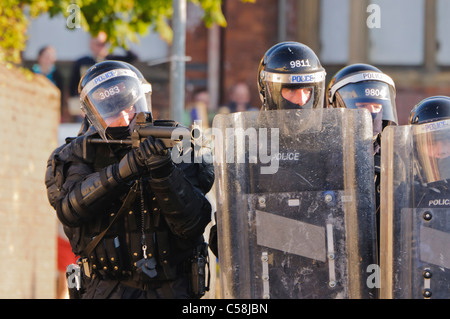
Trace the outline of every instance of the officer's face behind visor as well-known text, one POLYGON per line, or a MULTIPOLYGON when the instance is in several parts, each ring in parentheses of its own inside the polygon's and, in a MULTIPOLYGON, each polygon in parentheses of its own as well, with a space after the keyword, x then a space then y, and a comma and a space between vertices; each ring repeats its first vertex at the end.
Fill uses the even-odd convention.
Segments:
POLYGON ((362 82, 349 84, 339 89, 336 93, 336 98, 337 106, 354 109, 363 108, 368 109, 374 120, 379 113, 380 117, 380 120, 391 121, 396 123, 397 121, 395 102, 395 95, 391 86, 386 83, 375 81, 362 82))
POLYGON ((82 102, 82 108, 89 120, 97 130, 103 139, 107 140, 105 132, 108 127, 125 127, 129 125, 137 113, 142 112, 148 112, 150 104, 147 101, 146 96, 150 97, 151 87, 149 83, 142 83, 133 72, 126 70, 114 70, 107 72, 107 75, 101 75, 89 82, 83 90, 80 97, 82 102))
POLYGON ((135 107, 134 105, 131 106, 123 110, 115 116, 112 116, 105 119, 105 121, 107 125, 107 127, 124 127, 129 126, 131 122, 136 114, 135 107))
POLYGON ((311 87, 305 88, 287 87, 283 87, 281 91, 281 93, 282 97, 290 102, 299 106, 303 106, 311 99, 312 93, 312 89, 311 87))
POLYGON ((267 106, 267 109, 271 110, 282 109, 310 109, 316 107, 322 107, 323 103, 323 92, 325 84, 325 71, 321 70, 313 73, 295 74, 286 73, 284 74, 261 71, 261 80, 265 83, 264 87, 267 106))
POLYGON ((382 104, 374 102, 357 102, 355 104, 357 108, 363 108, 369 110, 369 112, 374 114, 379 113, 382 109, 382 104))
POLYGON ((438 129, 446 126, 450 127, 450 120, 446 120, 417 126, 414 142, 415 140, 415 147, 417 150, 417 159, 421 170, 419 173, 425 183, 430 183, 442 180, 446 180, 450 179, 450 129, 438 129))

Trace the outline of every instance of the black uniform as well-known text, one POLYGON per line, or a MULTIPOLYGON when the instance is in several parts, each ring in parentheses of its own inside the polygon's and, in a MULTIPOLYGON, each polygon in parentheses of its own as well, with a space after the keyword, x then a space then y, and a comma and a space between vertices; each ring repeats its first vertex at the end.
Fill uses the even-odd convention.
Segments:
POLYGON ((196 297, 192 290, 192 278, 198 281, 197 274, 192 274, 191 270, 199 254, 206 255, 204 240, 202 235, 205 227, 211 220, 211 207, 204 195, 210 190, 214 179, 213 166, 202 163, 182 163, 173 167, 168 176, 150 176, 150 172, 124 181, 115 181, 112 172, 117 169, 119 161, 131 150, 129 146, 114 144, 99 144, 87 143, 87 135, 82 135, 66 145, 58 148, 49 159, 46 178, 49 199, 63 225, 74 252, 83 262, 81 267, 89 283, 82 298, 183 298, 196 297), (88 245, 108 227, 110 227, 91 252, 88 245), (132 199, 122 208, 127 196, 132 199))

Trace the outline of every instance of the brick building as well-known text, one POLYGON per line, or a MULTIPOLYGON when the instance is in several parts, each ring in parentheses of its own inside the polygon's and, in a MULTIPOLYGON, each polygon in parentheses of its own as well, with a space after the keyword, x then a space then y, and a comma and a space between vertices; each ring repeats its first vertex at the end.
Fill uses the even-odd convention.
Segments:
MULTIPOLYGON (((256 72, 260 60, 266 50, 279 41, 292 40, 305 43, 316 52, 327 71, 327 80, 342 67, 351 63, 362 62, 373 64, 394 78, 397 88, 397 107, 400 124, 405 124, 412 106, 425 97, 436 94, 449 95, 450 39, 447 34, 450 29, 450 3, 445 0, 259 0, 251 2, 235 0, 222 0, 222 9, 228 24, 226 28, 218 27, 206 28, 201 20, 202 10, 188 1, 186 28, 186 54, 191 60, 186 63, 186 104, 190 101, 193 92, 200 87, 208 87, 213 109, 228 101, 228 91, 233 84, 244 80, 251 88, 253 105, 259 107, 260 103, 256 83, 256 72)), ((66 31, 64 20, 59 22, 54 21, 51 28, 37 25, 30 28, 30 40, 25 57, 26 63, 32 63, 37 51, 37 46, 50 43, 57 47, 59 59, 58 64, 67 77, 74 59, 87 51, 87 36, 82 30, 66 31), (55 35, 50 39, 45 35, 50 31, 55 35)), ((154 109, 164 117, 169 116, 169 92, 170 62, 150 66, 149 60, 170 56, 170 46, 153 33, 149 42, 145 38, 139 46, 134 46, 141 58, 137 65, 154 86, 153 103, 154 109)))
POLYGON ((252 97, 252 105, 260 106, 256 83, 257 67, 262 56, 269 47, 280 41, 289 40, 298 41, 308 45, 316 52, 327 71, 327 84, 334 73, 347 64, 360 62, 373 64, 392 77, 396 83, 399 124, 406 124, 411 108, 423 98, 433 95, 450 95, 450 39, 448 35, 450 24, 447 17, 450 13, 450 4, 444 0, 399 0, 394 2, 385 0, 257 0, 253 4, 234 0, 223 0, 223 11, 228 23, 227 27, 207 29, 195 20, 198 15, 188 5, 188 24, 186 46, 186 55, 193 58, 186 66, 187 100, 196 86, 209 86, 213 101, 219 104, 227 102, 227 93, 232 84, 241 81, 247 82, 254 93, 252 97))
POLYGON ((47 160, 51 152, 56 146, 56 139, 59 120, 59 93, 55 86, 43 76, 28 74, 13 68, 0 65, 0 113, 2 120, 0 131, 0 156, 2 164, 0 168, 0 257, 2 261, 0 271, 3 275, 0 281, 0 298, 55 298, 55 292, 56 266, 57 219, 54 211, 48 202, 44 181, 47 160))

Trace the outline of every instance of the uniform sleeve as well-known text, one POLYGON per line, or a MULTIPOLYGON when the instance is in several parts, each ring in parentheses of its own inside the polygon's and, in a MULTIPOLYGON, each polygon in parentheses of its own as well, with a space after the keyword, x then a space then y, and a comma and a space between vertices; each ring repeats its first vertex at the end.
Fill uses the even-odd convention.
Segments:
POLYGON ((59 220, 65 225, 71 227, 76 227, 100 214, 107 213, 111 208, 112 202, 119 196, 129 189, 129 185, 119 180, 114 176, 117 176, 118 164, 114 164, 107 166, 99 171, 94 171, 91 164, 78 154, 84 152, 76 139, 67 148, 63 149, 59 163, 59 171, 62 171, 62 185, 55 203, 55 207, 59 220))
POLYGON ((205 183, 214 179, 214 173, 209 171, 208 181, 203 181, 204 175, 203 167, 199 164, 182 164, 174 168, 170 175, 164 178, 150 180, 150 186, 158 202, 161 207, 161 211, 169 227, 174 234, 184 239, 194 239, 202 234, 206 226, 211 220, 211 206, 205 195, 205 183))

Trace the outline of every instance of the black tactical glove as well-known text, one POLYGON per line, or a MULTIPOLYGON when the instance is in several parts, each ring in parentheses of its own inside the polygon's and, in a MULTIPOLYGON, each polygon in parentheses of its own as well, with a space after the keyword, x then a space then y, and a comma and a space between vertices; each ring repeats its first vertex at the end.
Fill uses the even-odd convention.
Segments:
POLYGON ((173 164, 170 153, 160 139, 156 139, 151 136, 149 136, 142 142, 138 148, 132 150, 121 159, 118 169, 119 178, 125 180, 129 178, 138 176, 150 170, 152 176, 159 178, 164 177, 169 175, 173 168, 173 164))
POLYGON ((156 139, 151 136, 149 136, 140 144, 139 148, 136 149, 135 154, 136 161, 138 165, 143 166, 145 165, 150 171, 153 176, 159 178, 164 177, 169 175, 173 168, 173 163, 171 159, 171 155, 169 151, 161 140, 156 138, 156 139))

